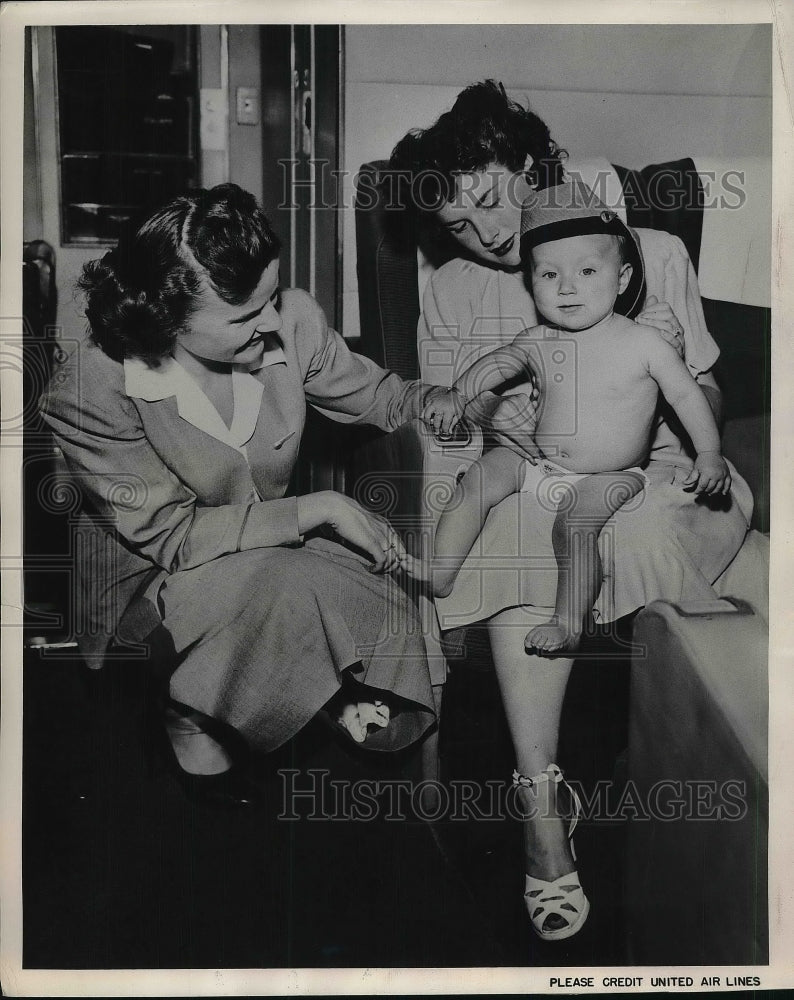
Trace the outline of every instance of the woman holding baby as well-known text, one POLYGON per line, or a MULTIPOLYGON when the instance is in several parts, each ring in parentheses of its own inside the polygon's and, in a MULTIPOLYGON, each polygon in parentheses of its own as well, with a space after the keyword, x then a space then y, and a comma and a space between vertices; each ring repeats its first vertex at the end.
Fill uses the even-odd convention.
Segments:
MULTIPOLYGON (((489 424, 499 442, 531 463, 538 463, 527 433, 538 413, 537 386, 525 386, 520 392, 499 397, 488 391, 472 393, 472 382, 457 382, 476 360, 513 346, 521 333, 547 320, 558 330, 567 328, 558 316, 540 315, 522 271, 522 206, 531 196, 564 183, 563 155, 544 122, 508 98, 501 86, 489 81, 467 88, 430 129, 411 132, 395 147, 391 165, 414 176, 422 174, 421 205, 415 206, 458 244, 460 255, 433 273, 425 291, 419 329, 420 358, 454 356, 454 370, 437 370, 423 363, 423 378, 468 389, 453 420, 464 412, 489 424), (467 409, 476 395, 475 413, 467 409)), ((558 573, 547 568, 555 562, 552 542, 554 514, 535 491, 521 489, 524 465, 508 458, 506 480, 510 486, 489 513, 471 557, 462 561, 449 594, 437 602, 442 628, 446 617, 457 625, 485 621, 517 763, 513 777, 525 815, 526 904, 535 932, 548 941, 577 934, 590 912, 577 872, 571 842, 578 806, 574 792, 557 797, 563 778, 555 763, 563 699, 576 647, 569 635, 552 658, 526 637, 553 619, 558 573), (509 567, 525 556, 521 573, 509 567)), ((714 597, 711 585, 734 557, 748 529, 752 500, 742 479, 731 470, 688 451, 661 410, 650 423, 651 455, 637 453, 621 470, 637 463, 642 477, 631 480, 626 495, 642 493, 615 514, 601 507, 602 524, 611 517, 610 547, 602 544, 603 582, 593 616, 602 623, 620 619, 655 599, 708 599, 714 597), (703 466, 718 466, 714 478, 703 478, 703 466)), ((682 243, 667 233, 639 229, 639 257, 633 258, 634 282, 644 277, 640 296, 635 286, 630 310, 622 310, 655 336, 642 338, 650 357, 661 357, 679 377, 684 365, 702 391, 694 401, 700 426, 707 428, 695 449, 719 453, 714 423, 720 419, 721 394, 711 371, 720 351, 706 329, 695 277, 682 243)), ((599 472, 566 459, 558 440, 557 462, 566 471, 599 472)), ((577 392, 610 391, 603 372, 577 392)), ((448 429, 451 414, 439 404, 432 416, 438 429, 448 429)), ((476 382, 477 389, 496 387, 497 379, 476 382)), ((617 288, 616 314, 628 284, 617 288)), ((616 276, 627 260, 614 262, 616 276)), ((569 444, 578 431, 567 430, 569 444)))

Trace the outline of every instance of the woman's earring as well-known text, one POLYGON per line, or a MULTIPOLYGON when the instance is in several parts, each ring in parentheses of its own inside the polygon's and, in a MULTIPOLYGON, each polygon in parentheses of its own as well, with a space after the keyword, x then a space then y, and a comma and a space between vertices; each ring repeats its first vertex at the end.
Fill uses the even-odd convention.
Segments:
POLYGON ((531 155, 527 154, 523 167, 524 177, 530 189, 534 191, 538 190, 538 180, 537 173, 535 170, 535 162, 531 155))

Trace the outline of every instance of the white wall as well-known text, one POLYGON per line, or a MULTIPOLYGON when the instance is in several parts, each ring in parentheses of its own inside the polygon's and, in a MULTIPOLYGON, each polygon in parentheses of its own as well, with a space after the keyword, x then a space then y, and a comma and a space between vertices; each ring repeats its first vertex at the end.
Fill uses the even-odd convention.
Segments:
POLYGON ((351 26, 346 27, 345 156, 343 329, 346 337, 358 333, 358 308, 355 266, 355 229, 352 211, 353 177, 363 161, 385 157, 408 128, 426 126, 451 105, 462 86, 491 76, 502 81, 513 96, 526 101, 546 120, 555 139, 576 158, 601 156, 630 168, 684 156, 703 156, 712 163, 749 163, 755 187, 762 189, 760 211, 769 213, 769 162, 771 155, 771 32, 768 25, 571 26, 567 25, 351 26))
POLYGON ((771 96, 771 25, 405 25, 350 25, 345 28, 347 82, 366 81, 461 85, 491 76, 533 90, 553 90, 751 96, 771 96))

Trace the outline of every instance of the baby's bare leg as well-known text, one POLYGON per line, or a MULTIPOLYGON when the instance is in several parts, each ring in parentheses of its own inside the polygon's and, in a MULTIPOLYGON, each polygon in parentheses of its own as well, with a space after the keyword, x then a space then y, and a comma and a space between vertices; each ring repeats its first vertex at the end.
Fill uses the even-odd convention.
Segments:
POLYGON ((598 540, 601 531, 608 520, 621 506, 641 491, 644 485, 643 476, 633 472, 621 472, 593 474, 569 486, 570 500, 560 505, 553 528, 552 537, 558 571, 554 619, 531 630, 526 637, 526 650, 544 653, 571 653, 578 647, 586 618, 590 613, 600 590, 603 576, 598 540))
POLYGON ((520 488, 525 460, 507 448, 499 447, 488 452, 470 466, 458 484, 446 508, 441 515, 435 535, 433 560, 429 572, 415 564, 407 568, 411 576, 429 579, 435 596, 444 597, 451 592, 456 576, 480 533, 490 510, 497 504, 520 488))

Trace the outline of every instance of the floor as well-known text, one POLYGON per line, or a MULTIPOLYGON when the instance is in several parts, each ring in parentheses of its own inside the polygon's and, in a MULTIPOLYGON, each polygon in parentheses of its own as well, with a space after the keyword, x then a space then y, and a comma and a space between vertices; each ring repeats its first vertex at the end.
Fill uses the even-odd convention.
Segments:
MULTIPOLYGON (((624 964, 621 894, 622 823, 603 819, 581 823, 576 838, 580 872, 593 906, 588 924, 572 941, 545 945, 532 934, 524 909, 519 825, 510 819, 506 792, 512 761, 493 673, 486 669, 455 665, 447 685, 441 735, 446 801, 415 797, 420 776, 416 752, 392 758, 346 746, 317 726, 255 767, 263 802, 230 812, 191 802, 158 757, 147 754, 144 733, 145 673, 129 663, 90 672, 78 661, 28 652, 24 667, 24 966, 32 968, 172 968, 578 966, 624 964), (294 800, 287 795, 291 787, 314 792, 294 800)), ((619 794, 626 735, 627 666, 610 659, 577 663, 565 707, 560 762, 584 791, 605 780, 612 794, 619 794)))

